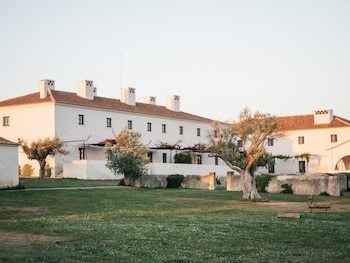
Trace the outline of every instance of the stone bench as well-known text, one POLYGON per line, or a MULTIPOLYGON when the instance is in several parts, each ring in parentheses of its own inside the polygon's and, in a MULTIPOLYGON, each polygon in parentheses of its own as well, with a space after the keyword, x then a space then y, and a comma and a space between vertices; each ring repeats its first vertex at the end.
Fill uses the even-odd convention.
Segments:
POLYGON ((313 213, 313 210, 316 209, 325 209, 326 213, 328 213, 328 209, 332 208, 330 207, 332 206, 328 203, 322 203, 324 204, 320 203, 321 204, 314 203, 312 203, 308 205, 309 208, 311 213, 313 213))

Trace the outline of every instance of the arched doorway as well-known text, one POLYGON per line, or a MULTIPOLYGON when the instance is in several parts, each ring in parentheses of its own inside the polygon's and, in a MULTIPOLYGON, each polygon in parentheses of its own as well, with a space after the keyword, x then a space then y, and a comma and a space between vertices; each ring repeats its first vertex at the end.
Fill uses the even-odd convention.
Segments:
POLYGON ((347 156, 346 156, 342 158, 336 163, 335 170, 337 171, 341 171, 350 170, 350 155, 349 155, 347 156))

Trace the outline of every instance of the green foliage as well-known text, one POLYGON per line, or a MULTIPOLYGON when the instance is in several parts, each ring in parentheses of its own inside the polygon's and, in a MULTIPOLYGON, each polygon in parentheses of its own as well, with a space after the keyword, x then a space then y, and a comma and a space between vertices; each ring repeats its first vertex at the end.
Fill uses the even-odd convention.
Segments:
POLYGON ((257 188, 259 192, 266 193, 266 188, 271 180, 274 176, 273 175, 265 174, 264 175, 258 176, 255 177, 256 183, 257 188))
POLYGON ((182 163, 191 164, 192 162, 192 157, 190 153, 191 152, 179 152, 181 153, 176 153, 174 157, 174 163, 182 163))
POLYGON ((180 174, 172 174, 167 177, 167 188, 180 188, 181 186, 182 181, 183 183, 184 177, 184 176, 180 174))
POLYGON ((22 169, 20 165, 18 167, 18 175, 21 176, 22 174, 22 169))
POLYGON ((321 192, 320 195, 321 196, 330 196, 329 193, 325 192, 321 192))
POLYGON ((119 134, 115 136, 115 144, 111 146, 112 145, 107 145, 106 154, 107 152, 107 162, 106 166, 111 169, 114 174, 121 174, 124 176, 139 177, 146 173, 146 169, 145 165, 149 162, 147 155, 147 150, 146 146, 141 143, 141 134, 137 132, 128 130, 129 129, 124 128, 119 134))
POLYGON ((52 173, 52 169, 49 164, 46 164, 45 167, 45 176, 47 177, 51 177, 52 173))
POLYGON ((24 164, 21 170, 21 175, 24 176, 32 176, 34 172, 34 170, 33 166, 27 163, 25 164, 24 164))
POLYGON ((292 184, 284 184, 281 186, 283 190, 282 189, 281 193, 288 194, 293 194, 292 184))
POLYGON ((278 154, 280 155, 274 155, 273 158, 278 159, 280 159, 284 161, 288 160, 292 158, 293 158, 293 156, 278 154))

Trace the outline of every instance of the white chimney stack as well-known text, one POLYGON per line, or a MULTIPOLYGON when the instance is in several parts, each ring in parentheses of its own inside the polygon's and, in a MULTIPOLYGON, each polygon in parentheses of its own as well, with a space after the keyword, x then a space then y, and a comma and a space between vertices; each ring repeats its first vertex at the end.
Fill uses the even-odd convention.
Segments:
POLYGON ((97 96, 97 88, 93 86, 93 81, 89 80, 79 80, 81 81, 77 81, 77 95, 83 98, 91 100, 94 100, 94 97, 97 96))
POLYGON ((47 97, 48 92, 49 88, 50 90, 54 90, 55 88, 55 82, 54 80, 44 79, 43 80, 39 80, 38 86, 39 86, 40 95, 40 99, 43 99, 47 97))
POLYGON ((142 98, 142 102, 147 104, 156 105, 156 97, 152 96, 146 96, 142 98))
POLYGON ((170 95, 172 96, 168 96, 167 99, 166 108, 173 111, 178 112, 180 111, 180 96, 176 95, 170 95))
POLYGON ((123 103, 134 106, 136 105, 135 96, 135 88, 129 87, 121 87, 120 92, 120 101, 123 103))
POLYGON ((322 110, 315 110, 314 117, 314 124, 330 124, 333 120, 333 110, 331 109, 326 109, 322 110))

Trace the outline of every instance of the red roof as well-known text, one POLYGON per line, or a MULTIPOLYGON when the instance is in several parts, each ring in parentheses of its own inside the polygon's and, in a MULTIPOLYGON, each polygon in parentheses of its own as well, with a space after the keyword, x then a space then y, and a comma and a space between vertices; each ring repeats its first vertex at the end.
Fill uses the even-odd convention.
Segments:
POLYGON ((1 137, 0 138, 0 144, 4 144, 17 145, 17 143, 15 143, 6 139, 5 139, 1 137))
POLYGON ((314 115, 302 115, 298 116, 293 116, 277 117, 277 129, 281 131, 298 130, 328 128, 349 127, 350 127, 350 121, 340 117, 336 116, 334 116, 333 120, 328 124, 314 124, 314 115))
POLYGON ((34 93, 6 100, 0 101, 0 107, 19 105, 53 102, 64 104, 103 109, 109 110, 142 114, 181 119, 190 120, 209 123, 213 122, 213 120, 181 111, 177 112, 170 110, 163 106, 147 104, 145 103, 136 103, 136 106, 133 106, 123 103, 116 99, 100 97, 97 96, 92 100, 87 99, 80 97, 75 93, 55 90, 51 90, 46 98, 40 100, 40 96, 39 92, 34 93))

